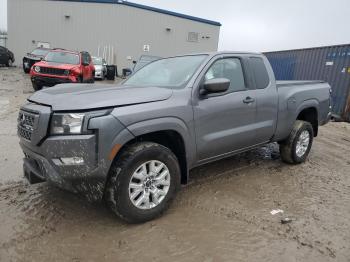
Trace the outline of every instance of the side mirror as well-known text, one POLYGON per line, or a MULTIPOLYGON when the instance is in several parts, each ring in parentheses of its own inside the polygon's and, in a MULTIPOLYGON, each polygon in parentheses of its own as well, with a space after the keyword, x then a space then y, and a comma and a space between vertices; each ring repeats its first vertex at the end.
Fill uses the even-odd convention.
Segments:
POLYGON ((206 95, 212 93, 219 93, 226 92, 228 89, 230 85, 230 80, 225 78, 213 78, 215 79, 206 80, 203 85, 203 86, 200 91, 201 96, 202 95, 206 95))

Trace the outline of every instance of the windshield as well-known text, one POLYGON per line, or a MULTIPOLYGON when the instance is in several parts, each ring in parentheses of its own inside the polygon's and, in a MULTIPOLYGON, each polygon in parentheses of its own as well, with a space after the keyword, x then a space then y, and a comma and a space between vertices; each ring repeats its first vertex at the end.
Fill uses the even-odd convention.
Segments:
POLYGON ((141 56, 139 60, 134 67, 134 72, 138 71, 139 70, 148 64, 156 60, 162 59, 160 58, 162 57, 150 56, 141 56))
POLYGON ((92 58, 93 60, 93 64, 96 65, 102 65, 102 58, 98 57, 94 57, 92 58))
POLYGON ((182 87, 192 76, 196 70, 206 57, 206 55, 194 55, 188 56, 176 57, 158 60, 149 64, 142 68, 138 71, 131 75, 129 79, 124 82, 123 85, 128 85, 142 87, 152 86, 161 87, 182 87))
POLYGON ((36 49, 32 51, 31 54, 38 56, 45 56, 49 51, 50 50, 42 49, 36 49))
POLYGON ((79 59, 79 55, 71 53, 65 52, 49 52, 45 58, 46 61, 48 62, 52 62, 64 64, 73 64, 75 65, 79 64, 80 60, 79 59))

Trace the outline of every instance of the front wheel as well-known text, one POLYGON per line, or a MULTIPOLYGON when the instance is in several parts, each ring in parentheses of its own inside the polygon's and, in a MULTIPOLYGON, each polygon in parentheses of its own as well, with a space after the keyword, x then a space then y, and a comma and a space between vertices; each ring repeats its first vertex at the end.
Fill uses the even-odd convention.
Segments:
POLYGON ((12 67, 13 65, 13 63, 11 59, 8 59, 8 62, 6 64, 7 67, 12 67))
POLYGON ((312 125, 308 122, 297 120, 294 125, 290 134, 286 140, 280 143, 280 152, 282 160, 287 163, 294 164, 304 163, 311 149, 312 144, 314 135, 313 133, 313 129, 312 125))
POLYGON ((33 89, 36 91, 41 90, 43 86, 42 85, 35 82, 32 82, 33 89))
POLYGON ((112 166, 109 179, 106 190, 106 200, 110 208, 122 219, 130 223, 139 223, 151 220, 161 215, 169 206, 180 186, 180 168, 176 156, 167 148, 161 145, 150 142, 136 143, 130 146, 123 151, 116 162, 112 166))

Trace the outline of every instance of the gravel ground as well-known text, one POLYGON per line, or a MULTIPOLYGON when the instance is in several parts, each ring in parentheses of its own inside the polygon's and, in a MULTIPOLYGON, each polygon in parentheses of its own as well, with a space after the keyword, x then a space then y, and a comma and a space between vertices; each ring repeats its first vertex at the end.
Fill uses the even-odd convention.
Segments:
POLYGON ((182 189, 169 211, 159 219, 140 225, 129 225, 120 221, 102 204, 89 204, 74 195, 55 188, 45 183, 29 186, 22 177, 22 155, 16 134, 16 119, 19 107, 32 92, 29 78, 18 69, 0 68, 0 222, 0 261, 184 261, 350 261, 350 125, 345 123, 332 123, 320 128, 320 132, 314 143, 309 159, 305 164, 293 166, 282 163, 275 144, 195 169, 190 173, 191 183, 182 189), (284 213, 270 215, 272 209, 282 209, 284 213), (287 217, 293 220, 287 224, 281 224, 280 220, 287 217))

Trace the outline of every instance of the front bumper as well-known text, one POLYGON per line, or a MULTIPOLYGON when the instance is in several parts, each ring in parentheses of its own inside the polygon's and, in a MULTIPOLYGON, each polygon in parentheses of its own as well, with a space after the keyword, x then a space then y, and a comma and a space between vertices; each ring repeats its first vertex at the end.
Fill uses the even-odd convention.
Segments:
POLYGON ((111 114, 107 113, 103 114, 95 112, 90 112, 90 116, 86 116, 86 124, 89 129, 93 131, 91 134, 77 135, 66 135, 48 136, 47 131, 49 128, 50 116, 52 113, 50 107, 38 105, 33 103, 29 103, 20 109, 20 116, 24 114, 28 117, 32 117, 32 130, 30 135, 23 133, 22 123, 19 121, 18 127, 20 140, 20 145, 25 155, 23 167, 25 176, 32 183, 47 181, 61 188, 81 195, 92 201, 97 201, 103 198, 105 186, 108 176, 109 170, 113 160, 110 156, 113 146, 117 143, 123 144, 135 137, 111 114), (84 163, 65 164, 62 158, 78 158, 83 159, 84 163))
POLYGON ((45 140, 38 150, 40 152, 36 152, 22 141, 19 143, 25 155, 23 167, 25 177, 32 183, 43 181, 47 181, 65 190, 82 195, 91 201, 100 200, 102 197, 107 174, 103 165, 98 165, 97 160, 96 143, 96 139, 95 135, 84 135, 80 136, 54 137, 45 140), (84 164, 72 165, 64 165, 59 159, 62 157, 77 157, 78 155, 84 159, 84 164))
POLYGON ((33 83, 48 87, 50 87, 54 86, 58 84, 69 83, 73 83, 77 82, 69 78, 59 78, 55 77, 37 76, 33 76, 32 75, 31 80, 33 83))
POLYGON ((105 76, 103 71, 95 71, 95 76, 93 76, 97 79, 103 79, 104 77, 105 76))

